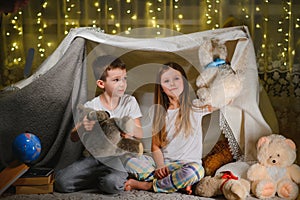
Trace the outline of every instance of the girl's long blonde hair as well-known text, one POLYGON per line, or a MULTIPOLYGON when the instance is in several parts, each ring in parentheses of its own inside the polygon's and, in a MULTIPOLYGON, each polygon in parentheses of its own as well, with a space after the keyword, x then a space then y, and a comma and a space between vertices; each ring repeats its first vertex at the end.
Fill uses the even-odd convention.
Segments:
POLYGON ((176 129, 176 133, 174 137, 176 137, 178 133, 183 129, 187 138, 191 133, 190 113, 191 107, 191 101, 189 95, 189 85, 186 74, 183 68, 179 64, 172 62, 168 63, 164 64, 157 74, 155 88, 154 98, 155 108, 153 124, 153 135, 152 140, 155 140, 156 144, 158 144, 161 148, 167 145, 169 141, 167 141, 166 122, 166 114, 169 107, 170 102, 168 96, 165 94, 161 85, 161 77, 164 72, 171 68, 180 72, 181 73, 184 85, 183 91, 179 98, 179 111, 175 123, 176 129))

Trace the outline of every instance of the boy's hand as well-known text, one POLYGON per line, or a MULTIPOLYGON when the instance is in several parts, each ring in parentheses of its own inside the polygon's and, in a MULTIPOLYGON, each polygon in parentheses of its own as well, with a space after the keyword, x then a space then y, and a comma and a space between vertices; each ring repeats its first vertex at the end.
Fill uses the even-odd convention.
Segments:
POLYGON ((161 179, 169 175, 169 170, 167 166, 165 166, 161 168, 155 170, 154 175, 156 178, 161 179))
POLYGON ((121 132, 120 131, 120 136, 123 138, 127 138, 125 139, 132 138, 136 138, 132 135, 127 133, 121 132))
POLYGON ((85 130, 87 131, 91 131, 93 128, 96 122, 97 121, 91 121, 87 119, 87 117, 86 115, 83 119, 82 123, 84 127, 85 130))
POLYGON ((123 132, 121 132, 120 135, 122 138, 130 138, 130 135, 127 134, 123 132))

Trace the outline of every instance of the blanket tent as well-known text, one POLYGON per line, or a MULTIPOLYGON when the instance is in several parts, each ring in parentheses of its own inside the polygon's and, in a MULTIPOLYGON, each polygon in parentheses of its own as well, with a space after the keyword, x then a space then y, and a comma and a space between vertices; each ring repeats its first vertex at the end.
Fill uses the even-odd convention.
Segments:
MULTIPOLYGON (((98 92, 95 87, 95 81, 92 74, 91 63, 95 56, 103 54, 112 54, 121 57, 128 67, 128 93, 135 95, 140 104, 144 116, 142 120, 145 136, 144 140, 146 149, 151 137, 150 124, 147 118, 153 99, 153 86, 157 65, 171 61, 176 62, 184 66, 188 76, 194 97, 196 93, 195 81, 197 77, 204 69, 203 61, 205 56, 210 54, 204 45, 212 40, 217 40, 226 44, 228 53, 227 58, 231 63, 232 68, 237 72, 237 76, 242 80, 242 92, 228 105, 213 113, 204 125, 205 131, 204 153, 206 154, 216 142, 221 130, 229 140, 233 155, 238 159, 255 160, 255 143, 259 137, 270 134, 272 130, 263 115, 259 107, 259 85, 257 68, 253 44, 247 26, 234 27, 159 38, 136 38, 105 34, 101 30, 93 28, 82 28, 72 29, 54 52, 46 59, 32 76, 15 84, 13 88, 19 88, 12 92, 2 93, 0 99, 0 143, 1 165, 4 166, 14 159, 11 147, 12 142, 17 135, 26 131, 34 133, 41 139, 42 149, 40 157, 32 164, 36 166, 48 166, 56 168, 61 168, 69 164, 79 157, 83 148, 81 143, 72 143, 68 134, 74 125, 77 105, 91 99, 98 92)), ((270 113, 268 119, 277 119, 270 113)))

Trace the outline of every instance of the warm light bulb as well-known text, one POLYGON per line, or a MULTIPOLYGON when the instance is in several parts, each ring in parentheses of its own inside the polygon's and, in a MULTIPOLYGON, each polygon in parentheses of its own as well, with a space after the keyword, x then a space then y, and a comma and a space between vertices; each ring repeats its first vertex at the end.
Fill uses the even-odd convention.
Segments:
POLYGON ((133 15, 131 18, 131 19, 136 20, 137 19, 137 15, 133 15))
POLYGON ((44 2, 42 6, 44 8, 46 8, 48 3, 49 2, 44 2))

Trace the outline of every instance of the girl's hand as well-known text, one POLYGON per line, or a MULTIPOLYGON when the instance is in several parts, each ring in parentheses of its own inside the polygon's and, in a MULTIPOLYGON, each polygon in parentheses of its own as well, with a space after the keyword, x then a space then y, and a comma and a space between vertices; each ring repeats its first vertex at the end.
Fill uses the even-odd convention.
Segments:
POLYGON ((87 117, 86 115, 83 119, 82 123, 84 127, 85 130, 87 131, 91 131, 93 128, 96 122, 97 121, 91 121, 87 119, 87 117))
POLYGON ((167 166, 165 166, 161 168, 155 170, 154 176, 159 179, 161 179, 169 175, 169 170, 167 166))

